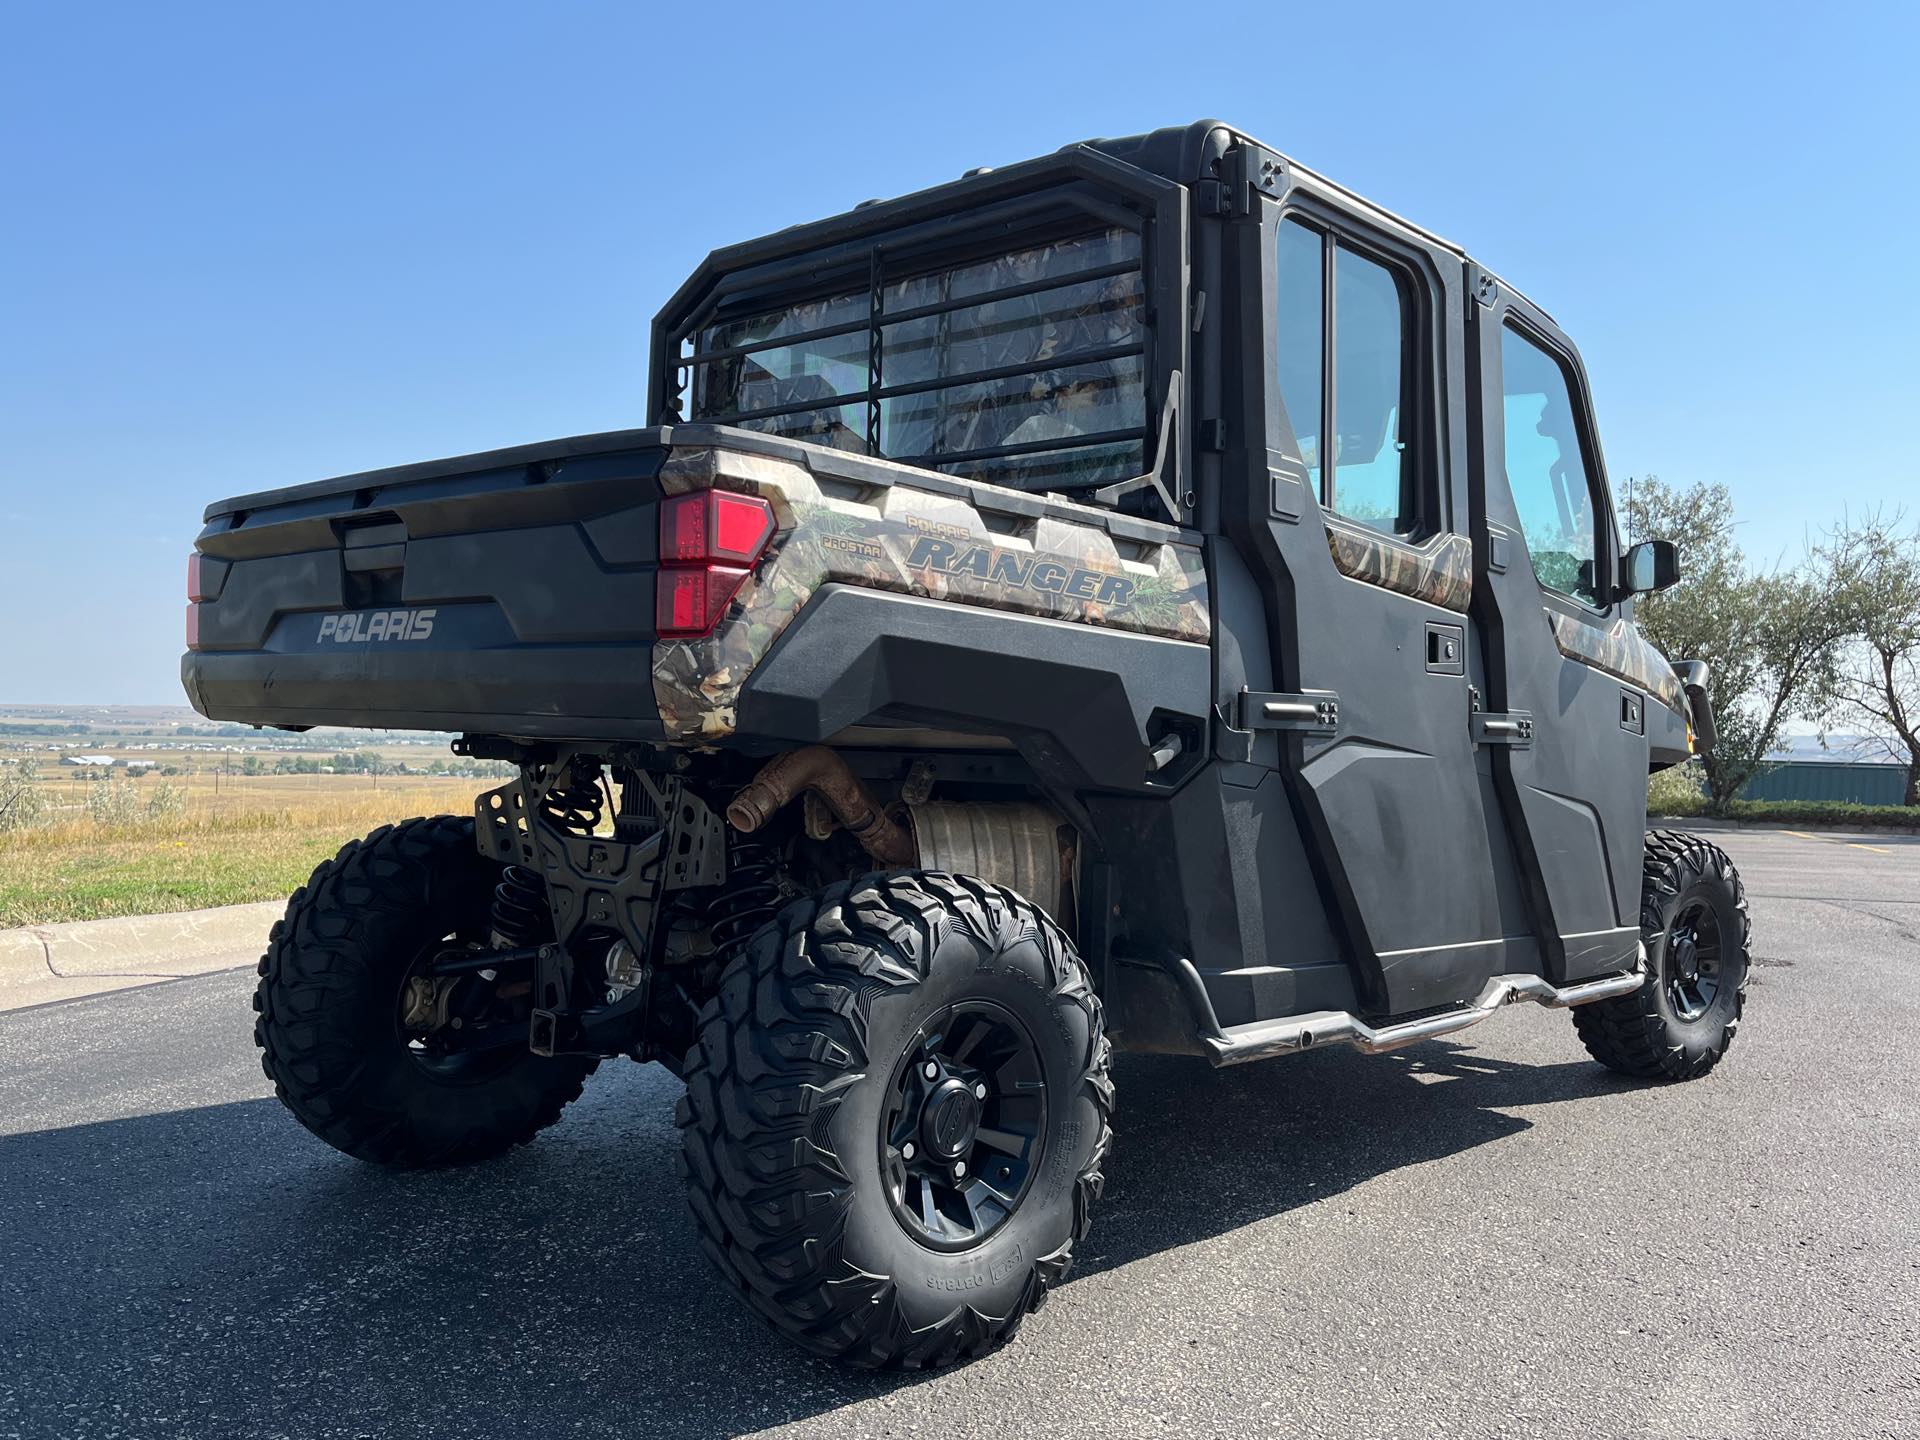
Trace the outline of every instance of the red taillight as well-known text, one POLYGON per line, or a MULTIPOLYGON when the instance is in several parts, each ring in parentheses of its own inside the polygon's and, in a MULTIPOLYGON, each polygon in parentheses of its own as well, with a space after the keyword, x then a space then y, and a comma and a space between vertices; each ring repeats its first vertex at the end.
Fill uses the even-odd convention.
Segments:
POLYGON ((775 521, 769 504, 759 497, 714 490, 667 497, 661 507, 661 558, 664 564, 714 561, 746 566, 756 561, 775 530, 775 521))
POLYGON ((705 559, 708 530, 706 494, 688 494, 669 497, 662 502, 660 556, 663 563, 699 561, 705 559))
POLYGON ((772 508, 760 497, 715 490, 669 496, 661 505, 660 553, 661 565, 657 591, 657 632, 664 637, 702 636, 712 631, 773 536, 776 527, 772 508))
POLYGON ((197 551, 189 555, 187 574, 187 598, 195 602, 213 598, 205 587, 203 579, 203 563, 201 554, 197 551))
POLYGON ((185 629, 186 647, 190 650, 199 649, 199 606, 197 602, 190 602, 186 608, 186 618, 185 629))
POLYGON ((745 568, 712 565, 663 568, 660 576, 657 609, 657 631, 667 637, 703 636, 712 630, 749 574, 745 568))
POLYGON ((748 565, 757 560, 774 533, 775 524, 770 505, 758 497, 715 491, 709 492, 712 508, 708 558, 748 565))

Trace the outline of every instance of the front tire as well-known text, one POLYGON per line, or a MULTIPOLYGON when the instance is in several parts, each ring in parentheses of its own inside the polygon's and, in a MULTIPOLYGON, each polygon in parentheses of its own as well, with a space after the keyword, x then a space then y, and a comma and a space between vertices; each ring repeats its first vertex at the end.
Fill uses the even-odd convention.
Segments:
POLYGON ((734 1291, 777 1330, 814 1353, 869 1367, 926 1368, 976 1356, 1004 1342, 1064 1276, 1102 1188, 1112 1095, 1100 1004, 1069 940, 1043 913, 1011 892, 961 876, 894 872, 835 886, 786 908, 730 967, 701 1015, 698 1040, 686 1060, 682 1171, 703 1247, 734 1291))
POLYGON ((541 1057, 521 1048, 430 1058, 410 1045, 401 1019, 408 976, 449 939, 484 941, 498 867, 478 856, 472 818, 445 816, 405 821, 349 843, 291 897, 284 918, 275 923, 257 973, 255 1038, 276 1093, 300 1123, 339 1151, 397 1169, 464 1163, 498 1154, 555 1122, 598 1062, 588 1057, 541 1057))
POLYGON ((1699 1078, 1712 1071, 1730 1048, 1741 1019, 1750 970, 1748 906, 1739 874, 1724 851, 1695 835, 1655 830, 1647 835, 1644 855, 1641 930, 1648 961, 1647 981, 1633 993, 1575 1008, 1571 1013, 1580 1037, 1595 1060, 1620 1073, 1648 1080, 1675 1081, 1699 1078))

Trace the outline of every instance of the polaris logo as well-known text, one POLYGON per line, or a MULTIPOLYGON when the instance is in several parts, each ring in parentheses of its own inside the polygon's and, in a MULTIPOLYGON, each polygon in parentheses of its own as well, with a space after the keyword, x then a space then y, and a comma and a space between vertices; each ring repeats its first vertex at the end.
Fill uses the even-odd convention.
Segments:
POLYGON ((423 608, 328 614, 321 618, 316 640, 343 643, 377 641, 422 641, 431 635, 437 608, 423 608))

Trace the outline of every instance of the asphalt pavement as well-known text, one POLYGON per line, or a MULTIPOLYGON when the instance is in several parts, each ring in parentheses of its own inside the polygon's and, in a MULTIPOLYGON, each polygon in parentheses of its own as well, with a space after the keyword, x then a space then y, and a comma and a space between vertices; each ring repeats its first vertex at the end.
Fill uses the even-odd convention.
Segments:
POLYGON ((1075 1273, 1006 1351, 934 1377, 863 1376, 805 1358, 768 1334, 722 1290, 694 1245, 673 1171, 675 1082, 659 1068, 609 1064, 556 1129, 509 1157, 465 1171, 391 1176, 334 1154, 274 1102, 250 1042, 250 973, 228 972, 0 1014, 0 1437, 376 1437, 831 1435, 1200 1435, 1708 1437, 1920 1436, 1920 1045, 1920 838, 1721 833, 1749 883, 1758 970, 1732 1055, 1707 1081, 1663 1089, 1618 1080, 1587 1059, 1565 1014, 1520 1006, 1459 1037, 1378 1058, 1330 1050, 1215 1073, 1199 1062, 1123 1057, 1109 1186, 1075 1273))

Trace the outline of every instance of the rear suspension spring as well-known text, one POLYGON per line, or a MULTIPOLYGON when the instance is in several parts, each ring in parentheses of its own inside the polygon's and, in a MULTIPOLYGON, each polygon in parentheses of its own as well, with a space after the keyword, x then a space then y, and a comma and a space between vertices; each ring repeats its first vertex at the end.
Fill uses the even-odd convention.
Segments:
POLYGON ((538 808, 542 817, 559 830, 577 836, 591 835, 598 827, 605 810, 606 796, 600 781, 597 766, 590 771, 583 766, 575 766, 539 799, 538 808))
POLYGON ((539 875, 529 868, 518 864, 508 864, 494 890, 491 908, 491 942, 496 949, 516 949, 536 943, 547 928, 548 918, 545 886, 539 875))
POLYGON ((717 975, 744 949, 747 942, 777 911, 780 899, 778 850, 770 844, 738 841, 729 848, 727 881, 724 890, 708 904, 705 914, 714 951, 713 964, 717 975))

